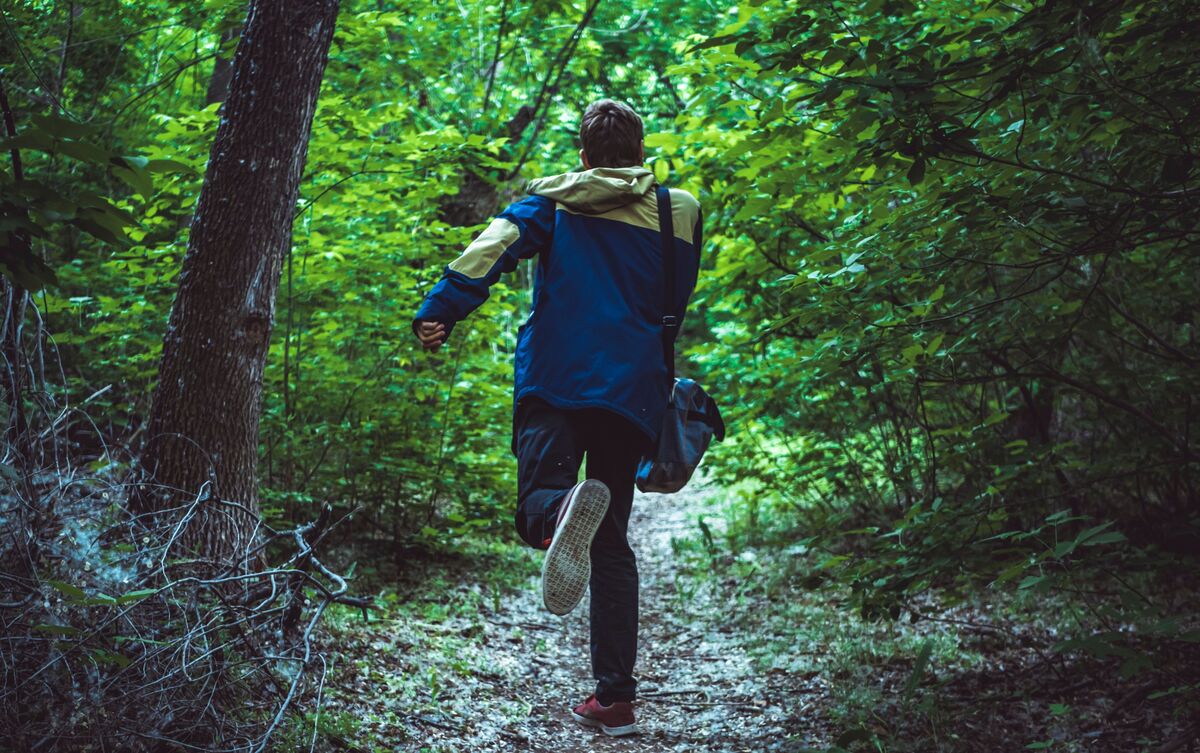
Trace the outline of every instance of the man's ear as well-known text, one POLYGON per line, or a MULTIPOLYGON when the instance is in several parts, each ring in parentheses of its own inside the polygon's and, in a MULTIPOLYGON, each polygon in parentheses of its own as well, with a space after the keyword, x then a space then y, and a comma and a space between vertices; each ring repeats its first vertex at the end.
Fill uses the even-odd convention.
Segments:
POLYGON ((580 148, 579 155, 584 169, 591 169, 587 156, 584 150, 580 148))

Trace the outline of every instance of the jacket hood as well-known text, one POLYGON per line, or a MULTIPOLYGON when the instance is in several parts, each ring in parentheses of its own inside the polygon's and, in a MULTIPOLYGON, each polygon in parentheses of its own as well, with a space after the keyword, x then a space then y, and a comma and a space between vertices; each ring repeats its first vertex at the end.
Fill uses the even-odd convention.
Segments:
POLYGON ((603 213, 636 201, 650 192, 656 183, 653 173, 644 167, 600 167, 583 171, 544 177, 530 181, 527 186, 527 193, 546 197, 577 211, 587 213, 603 213))

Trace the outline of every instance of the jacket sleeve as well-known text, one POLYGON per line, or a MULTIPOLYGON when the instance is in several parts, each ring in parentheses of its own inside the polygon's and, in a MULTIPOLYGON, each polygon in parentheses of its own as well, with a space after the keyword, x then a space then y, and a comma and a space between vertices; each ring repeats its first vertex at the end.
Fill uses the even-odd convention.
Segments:
POLYGON ((690 275, 687 288, 689 293, 689 297, 694 290, 698 280, 700 263, 703 244, 703 214, 702 210, 698 210, 695 224, 693 232, 693 239, 692 243, 693 247, 693 263, 690 269, 690 275))
POLYGON ((697 209, 697 215, 693 229, 691 243, 691 252, 686 254, 682 253, 677 255, 677 269, 676 310, 682 312, 680 319, 681 324, 686 319, 688 303, 694 291, 698 280, 700 264, 700 257, 703 240, 703 232, 702 228, 703 214, 697 209))
POLYGON ((497 282, 501 274, 513 271, 520 260, 530 258, 549 247, 553 229, 555 205, 552 200, 539 196, 530 196, 511 205, 498 215, 479 236, 472 241, 458 258, 449 264, 441 278, 425 298, 413 321, 413 328, 421 321, 445 323, 448 336, 454 325, 481 305, 489 296, 489 287, 497 282))

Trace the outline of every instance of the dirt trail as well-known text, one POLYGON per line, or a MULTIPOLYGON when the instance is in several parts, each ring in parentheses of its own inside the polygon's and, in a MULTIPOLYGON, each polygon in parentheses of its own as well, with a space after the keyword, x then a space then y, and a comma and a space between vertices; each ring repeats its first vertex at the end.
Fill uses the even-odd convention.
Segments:
POLYGON ((568 709, 591 691, 586 600, 571 614, 561 619, 543 610, 536 579, 501 603, 499 611, 488 609, 474 629, 479 634, 463 657, 480 670, 443 680, 442 698, 437 713, 407 714, 408 741, 387 746, 393 750, 461 752, 523 750, 569 753, 573 751, 694 751, 726 753, 798 750, 828 742, 817 709, 826 693, 820 678, 781 671, 757 672, 745 648, 750 636, 725 624, 720 596, 679 598, 672 539, 695 536, 697 514, 705 502, 702 491, 669 496, 642 495, 636 500, 630 531, 641 575, 641 629, 637 669, 641 696, 636 708, 643 734, 616 740, 575 724, 568 709), (477 712, 488 708, 496 712, 491 719, 479 719, 477 712))
MULTIPOLYGON (((641 573, 641 630, 637 668, 641 695, 636 707, 643 734, 616 740, 575 724, 568 709, 591 692, 586 601, 565 619, 552 616, 541 607, 538 577, 516 575, 535 572, 542 554, 497 543, 484 554, 408 561, 397 575, 401 587, 380 597, 391 605, 366 624, 347 610, 330 623, 322 648, 331 661, 318 750, 381 753, 471 753, 621 751, 656 753, 792 753, 829 749, 833 739, 866 728, 898 750, 1011 751, 1048 740, 1086 751, 1140 751, 1151 739, 1183 741, 1196 732, 1169 695, 1152 691, 1193 681, 1179 669, 1195 666, 1190 649, 1176 648, 1177 663, 1134 686, 1118 682, 1122 657, 1088 662, 1065 658, 1053 648, 1062 638, 1054 623, 1013 612, 1003 601, 940 606, 931 595, 920 622, 866 623, 854 619, 824 593, 772 580, 793 551, 726 550, 718 505, 701 488, 684 494, 638 496, 629 530, 641 573), (921 646, 935 646, 934 657, 918 694, 909 698, 915 658, 921 646), (698 541, 700 515, 705 515, 718 545, 709 551, 698 541), (870 708, 871 718, 848 718, 846 709, 870 708), (715 572, 696 571, 697 563, 716 563, 715 572)), ((312 720, 300 733, 280 742, 279 751, 310 750, 312 720)))
POLYGON ((814 743, 804 737, 811 711, 823 691, 817 679, 794 678, 777 671, 764 674, 754 668, 743 644, 748 637, 720 623, 723 605, 678 598, 672 538, 690 538, 697 533, 696 516, 703 492, 668 496, 638 495, 629 529, 638 559, 641 584, 641 626, 637 669, 641 698, 636 708, 643 733, 636 739, 615 740, 580 727, 571 719, 565 700, 586 695, 592 686, 587 651, 587 601, 564 620, 539 611, 537 590, 522 594, 521 607, 534 612, 536 621, 557 631, 556 649, 544 657, 548 664, 545 678, 530 677, 529 692, 539 697, 538 708, 521 726, 533 750, 576 751, 593 750, 738 752, 743 751, 794 750, 814 743))

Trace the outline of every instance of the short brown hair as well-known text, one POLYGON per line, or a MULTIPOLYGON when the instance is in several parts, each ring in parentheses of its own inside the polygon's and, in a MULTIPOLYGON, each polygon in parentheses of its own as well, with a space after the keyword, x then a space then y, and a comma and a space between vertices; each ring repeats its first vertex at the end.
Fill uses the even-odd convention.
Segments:
POLYGON ((591 104, 584 112, 580 129, 581 145, 591 167, 632 167, 642 164, 641 147, 644 133, 642 118, 626 104, 609 99, 602 99, 591 104))

